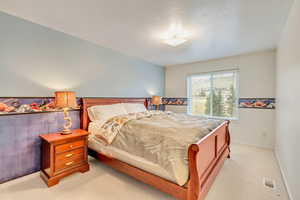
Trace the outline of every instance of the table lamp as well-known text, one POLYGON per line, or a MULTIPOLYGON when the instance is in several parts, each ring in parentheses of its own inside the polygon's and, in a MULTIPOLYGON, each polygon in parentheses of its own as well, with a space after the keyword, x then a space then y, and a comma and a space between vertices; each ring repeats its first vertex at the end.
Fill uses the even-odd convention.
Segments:
POLYGON ((64 129, 61 134, 67 135, 65 134, 71 134, 72 132, 70 129, 72 125, 72 120, 70 116, 69 117, 69 112, 68 112, 70 108, 77 108, 77 105, 75 92, 67 91, 59 91, 55 92, 55 107, 58 108, 63 109, 64 113, 64 121, 65 119, 64 129))
POLYGON ((162 100, 161 96, 152 96, 152 100, 151 101, 153 105, 156 105, 156 110, 160 109, 159 108, 159 105, 162 104, 162 100))

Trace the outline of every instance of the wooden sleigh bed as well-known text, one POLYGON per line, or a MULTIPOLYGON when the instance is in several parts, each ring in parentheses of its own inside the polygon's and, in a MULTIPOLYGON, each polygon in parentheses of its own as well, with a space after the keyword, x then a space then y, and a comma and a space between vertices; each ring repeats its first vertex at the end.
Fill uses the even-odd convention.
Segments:
MULTIPOLYGON (((188 150, 189 168, 189 180, 185 186, 180 186, 163 178, 140 169, 121 161, 97 152, 89 148, 89 155, 110 166, 143 182, 152 186, 181 200, 203 200, 208 192, 219 171, 223 165, 225 160, 230 157, 230 145, 229 122, 228 120, 219 126, 210 133, 196 143, 191 145, 188 150)), ((90 121, 87 112, 87 108, 97 105, 106 105, 120 103, 139 103, 144 104, 147 108, 147 100, 144 98, 83 98, 83 104, 81 124, 82 129, 87 130, 90 121)))

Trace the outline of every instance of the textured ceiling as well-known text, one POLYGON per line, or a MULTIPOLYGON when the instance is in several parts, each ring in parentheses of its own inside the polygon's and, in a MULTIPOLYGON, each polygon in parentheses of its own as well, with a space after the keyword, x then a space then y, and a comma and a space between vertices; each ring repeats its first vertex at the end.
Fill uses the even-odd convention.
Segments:
POLYGON ((293 0, 83 0, 28 0, 24 1, 14 0, 1 0, 0 9, 2 11, 48 27, 98 44, 121 52, 128 55, 133 56, 161 65, 172 65, 235 55, 264 49, 275 48, 277 44, 293 0), (161 42, 161 37, 174 22, 180 22, 186 30, 193 34, 187 43, 177 47, 171 47, 161 42))

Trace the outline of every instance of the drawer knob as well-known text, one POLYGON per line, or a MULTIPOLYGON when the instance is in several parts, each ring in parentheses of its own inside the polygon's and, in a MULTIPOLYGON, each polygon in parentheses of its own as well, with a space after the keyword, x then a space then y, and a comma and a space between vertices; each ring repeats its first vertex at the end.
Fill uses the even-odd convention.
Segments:
POLYGON ((68 154, 64 157, 68 158, 73 156, 73 154, 71 153, 69 154, 68 154))
POLYGON ((74 161, 72 161, 65 164, 67 166, 72 165, 74 161))
POLYGON ((73 145, 70 145, 70 148, 73 148, 73 145))

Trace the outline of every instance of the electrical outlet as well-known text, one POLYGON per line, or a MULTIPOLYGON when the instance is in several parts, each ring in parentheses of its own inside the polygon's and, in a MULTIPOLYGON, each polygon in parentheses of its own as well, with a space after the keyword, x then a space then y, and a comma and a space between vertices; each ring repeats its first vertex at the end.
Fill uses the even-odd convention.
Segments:
POLYGON ((267 137, 267 135, 268 135, 266 131, 263 131, 262 134, 263 137, 267 137))

